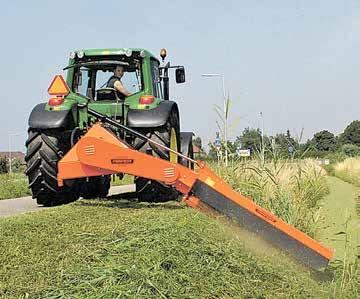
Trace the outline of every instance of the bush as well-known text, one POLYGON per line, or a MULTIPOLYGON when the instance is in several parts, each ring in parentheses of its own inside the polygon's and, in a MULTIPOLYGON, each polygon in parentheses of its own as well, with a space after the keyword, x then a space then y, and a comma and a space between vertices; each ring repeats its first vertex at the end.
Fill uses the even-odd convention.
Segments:
POLYGON ((345 155, 349 157, 354 157, 359 155, 360 153, 360 147, 354 144, 344 144, 341 149, 341 152, 345 155))
POLYGON ((9 171, 8 168, 8 159, 5 157, 0 157, 0 174, 3 173, 7 173, 9 171))

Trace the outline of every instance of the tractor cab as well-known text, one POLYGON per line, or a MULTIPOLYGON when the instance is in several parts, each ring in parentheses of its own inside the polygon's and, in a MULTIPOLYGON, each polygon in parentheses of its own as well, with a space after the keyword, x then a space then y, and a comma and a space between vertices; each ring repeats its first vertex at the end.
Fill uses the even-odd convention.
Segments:
POLYGON ((92 101, 102 101, 107 100, 114 101, 118 99, 114 90, 108 89, 107 84, 109 80, 113 75, 114 71, 117 66, 122 66, 124 70, 124 74, 121 80, 124 87, 133 95, 138 95, 133 97, 135 102, 139 99, 141 95, 150 95, 162 100, 169 100, 169 78, 168 73, 169 69, 175 69, 175 75, 176 83, 181 83, 185 82, 185 71, 183 66, 171 66, 169 61, 165 63, 166 53, 166 49, 161 49, 160 55, 162 60, 162 64, 152 53, 142 49, 104 49, 82 50, 70 53, 69 65, 63 69, 68 71, 67 82, 73 93, 86 97, 92 101))
POLYGON ((110 88, 107 86, 109 81, 114 75, 115 69, 119 66, 123 67, 124 73, 121 81, 125 88, 133 95, 143 91, 143 78, 141 66, 141 61, 138 59, 124 59, 120 56, 117 60, 109 60, 105 57, 89 57, 83 61, 79 61, 65 68, 65 70, 69 69, 73 69, 73 74, 71 82, 71 90, 78 95, 84 96, 93 101, 112 101, 125 100, 125 95, 121 96, 114 88, 110 88))

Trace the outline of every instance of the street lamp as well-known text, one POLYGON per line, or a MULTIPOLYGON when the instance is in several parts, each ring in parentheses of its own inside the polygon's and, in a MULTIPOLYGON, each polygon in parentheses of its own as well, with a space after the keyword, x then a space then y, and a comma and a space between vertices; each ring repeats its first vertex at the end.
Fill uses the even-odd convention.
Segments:
POLYGON ((225 81, 225 76, 222 74, 216 74, 210 73, 212 74, 201 74, 202 77, 218 77, 222 78, 222 82, 223 100, 223 104, 224 124, 224 132, 225 152, 225 165, 228 166, 228 157, 227 138, 227 117, 228 119, 227 110, 227 105, 228 99, 226 98, 225 81))
POLYGON ((23 133, 10 133, 8 134, 9 148, 9 172, 11 175, 12 171, 12 156, 11 141, 11 137, 16 136, 18 136, 22 134, 23 133))

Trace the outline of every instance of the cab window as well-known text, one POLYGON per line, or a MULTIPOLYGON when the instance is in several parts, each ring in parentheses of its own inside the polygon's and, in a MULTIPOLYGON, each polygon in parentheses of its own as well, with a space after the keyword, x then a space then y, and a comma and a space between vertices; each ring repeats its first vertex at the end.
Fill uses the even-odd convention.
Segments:
POLYGON ((151 69, 152 79, 153 91, 153 95, 158 98, 163 98, 161 85, 160 78, 159 62, 154 59, 151 59, 151 69))

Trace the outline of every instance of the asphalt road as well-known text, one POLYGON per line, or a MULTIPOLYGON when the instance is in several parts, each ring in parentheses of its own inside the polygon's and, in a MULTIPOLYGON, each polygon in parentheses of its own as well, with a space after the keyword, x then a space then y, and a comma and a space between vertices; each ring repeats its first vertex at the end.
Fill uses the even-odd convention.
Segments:
MULTIPOLYGON (((42 210, 47 209, 46 207, 38 206, 35 200, 30 196, 19 198, 14 199, 10 199, 0 200, 0 218, 24 213, 32 211, 38 211, 42 210)), ((124 193, 135 192, 135 184, 130 185, 116 186, 110 188, 109 196, 112 196, 124 193)))

